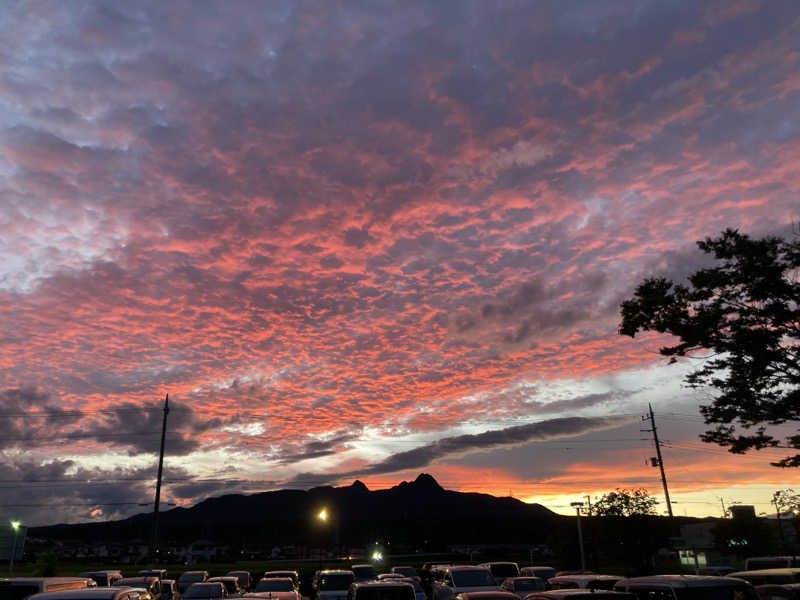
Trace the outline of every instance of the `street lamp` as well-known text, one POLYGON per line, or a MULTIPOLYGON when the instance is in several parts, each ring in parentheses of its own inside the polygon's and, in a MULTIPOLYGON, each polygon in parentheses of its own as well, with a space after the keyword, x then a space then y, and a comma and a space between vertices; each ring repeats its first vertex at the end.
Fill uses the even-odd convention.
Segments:
POLYGON ((576 508, 577 522, 577 528, 579 544, 580 555, 581 565, 581 570, 584 571, 586 570, 585 562, 584 547, 582 531, 581 518, 581 507, 583 506, 583 502, 572 502, 569 506, 576 508))
POLYGON ((14 535, 12 548, 9 565, 9 577, 13 577, 13 563, 16 551, 17 538, 19 529, 22 523, 18 520, 11 520, 10 524, 14 532, 14 535))

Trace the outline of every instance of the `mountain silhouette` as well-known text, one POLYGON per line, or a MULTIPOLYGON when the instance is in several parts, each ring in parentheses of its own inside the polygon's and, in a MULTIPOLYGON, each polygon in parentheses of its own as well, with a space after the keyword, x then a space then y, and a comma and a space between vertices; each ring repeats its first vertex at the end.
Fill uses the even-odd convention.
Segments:
MULTIPOLYGON (((490 543, 533 543, 543 541, 559 516, 539 504, 527 504, 514 498, 446 490, 431 475, 422 473, 412 482, 403 482, 391 488, 372 491, 360 480, 343 487, 322 486, 306 490, 281 490, 248 495, 234 494, 206 499, 191 507, 178 507, 159 514, 159 531, 162 542, 183 543, 202 537, 222 543, 249 544, 301 544, 362 546, 380 540, 391 540, 394 544, 431 549, 441 545, 476 542, 490 543), (324 522, 316 517, 323 507, 330 517, 324 522)), ((39 537, 113 541, 123 541, 135 538, 148 539, 152 526, 152 514, 139 514, 124 520, 31 528, 30 535, 39 537)))

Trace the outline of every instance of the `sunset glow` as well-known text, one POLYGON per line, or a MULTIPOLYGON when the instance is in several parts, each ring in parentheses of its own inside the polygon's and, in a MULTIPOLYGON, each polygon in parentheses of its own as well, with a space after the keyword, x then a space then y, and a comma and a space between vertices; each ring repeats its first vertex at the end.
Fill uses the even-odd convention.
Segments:
POLYGON ((703 263, 695 241, 732 226, 753 235, 790 235, 800 212, 800 5, 793 2, 414 2, 388 5, 350 2, 188 3, 11 3, 0 21, 0 412, 4 422, 2 479, 8 480, 4 503, 27 524, 117 518, 150 509, 121 503, 152 503, 164 395, 170 398, 162 501, 187 506, 211 495, 362 481, 373 490, 430 473, 446 488, 520 498, 574 515, 569 503, 621 487, 643 487, 662 500, 659 472, 649 464, 654 445, 640 419, 653 404, 678 515, 720 514, 720 499, 754 503, 762 513, 775 489, 800 484, 800 473, 768 466, 779 450, 734 456, 697 438, 705 428, 697 408, 712 396, 680 384, 695 358, 671 365, 656 353, 664 338, 619 336, 619 305, 646 275, 683 278, 703 263))

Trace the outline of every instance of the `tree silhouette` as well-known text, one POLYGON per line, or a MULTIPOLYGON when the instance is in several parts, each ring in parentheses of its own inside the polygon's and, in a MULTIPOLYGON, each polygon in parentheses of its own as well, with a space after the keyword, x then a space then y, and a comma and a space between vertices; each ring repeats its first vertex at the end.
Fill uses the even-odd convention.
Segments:
POLYGON ((617 488, 616 490, 605 494, 593 504, 593 513, 599 516, 615 516, 628 517, 636 515, 650 515, 655 514, 655 507, 658 501, 650 496, 646 489, 642 488, 631 490, 617 488))
MULTIPOLYGON (((753 238, 728 228, 717 238, 707 238, 696 243, 700 249, 714 257, 717 266, 698 270, 689 277, 689 285, 676 284, 664 278, 647 278, 635 290, 634 297, 622 303, 620 333, 634 337, 640 330, 672 334, 680 340, 676 345, 662 347, 659 352, 673 362, 680 357, 697 357, 699 350, 710 350, 711 354, 685 380, 690 387, 710 387, 717 391, 713 403, 699 407, 706 423, 717 426, 701 435, 703 441, 715 443, 737 453, 772 447, 800 449, 800 430, 794 430, 794 435, 767 429, 800 420, 800 285, 796 279, 800 270, 800 243, 775 237, 753 238)), ((800 452, 771 464, 783 467, 800 466, 800 452)))

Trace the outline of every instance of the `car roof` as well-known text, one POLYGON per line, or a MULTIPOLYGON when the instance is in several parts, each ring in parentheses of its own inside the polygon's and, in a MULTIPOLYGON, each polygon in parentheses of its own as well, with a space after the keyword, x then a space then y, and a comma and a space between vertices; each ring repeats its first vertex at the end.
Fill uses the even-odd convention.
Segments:
POLYGON ((106 587, 78 588, 38 593, 33 595, 38 599, 45 600, 58 600, 62 599, 66 600, 77 597, 82 598, 90 598, 100 600, 110 598, 114 598, 116 595, 129 590, 138 589, 134 587, 127 586, 125 587, 106 587))
POLYGON ((486 598, 497 598, 518 599, 517 595, 511 592, 503 591, 475 591, 471 592, 464 592, 457 594, 463 598, 471 598, 475 599, 486 598))
POLYGON ((517 565, 517 563, 512 561, 490 561, 488 562, 480 563, 478 566, 500 565, 517 565))
POLYGON ((623 579, 617 583, 617 586, 622 587, 629 585, 649 585, 653 584, 666 585, 675 588, 700 587, 713 587, 721 584, 736 585, 747 584, 744 580, 731 577, 710 576, 696 575, 657 575, 651 576, 638 577, 623 579))
POLYGON ((624 592, 605 590, 601 590, 595 591, 582 588, 569 588, 571 589, 550 590, 546 591, 532 592, 524 598, 534 598, 540 595, 549 598, 558 598, 581 595, 586 596, 603 595, 610 594, 630 597, 630 593, 624 592))
POLYGON ((398 580, 385 580, 381 581, 356 582, 351 585, 358 588, 368 587, 381 588, 396 587, 400 586, 405 587, 413 587, 411 583, 406 581, 398 580))
POLYGON ((729 576, 734 577, 744 575, 769 575, 773 574, 776 575, 795 574, 800 573, 800 568, 796 567, 785 567, 781 568, 760 569, 752 570, 747 570, 737 571, 729 574, 729 576))
POLYGON ((549 582, 555 582, 573 580, 591 581, 594 580, 620 580, 624 578, 622 576, 606 574, 587 573, 557 576, 548 579, 549 582))
POLYGON ((62 577, 22 577, 0 578, 0 582, 7 582, 24 584, 46 582, 53 584, 74 582, 75 581, 90 581, 90 578, 77 576, 78 577, 68 576, 62 577))
POLYGON ((353 575, 353 572, 350 570, 323 570, 318 573, 321 575, 344 574, 353 575))
POLYGON ((476 570, 485 571, 489 570, 486 566, 474 565, 452 565, 447 568, 448 571, 464 570, 471 571, 478 571, 476 570))

